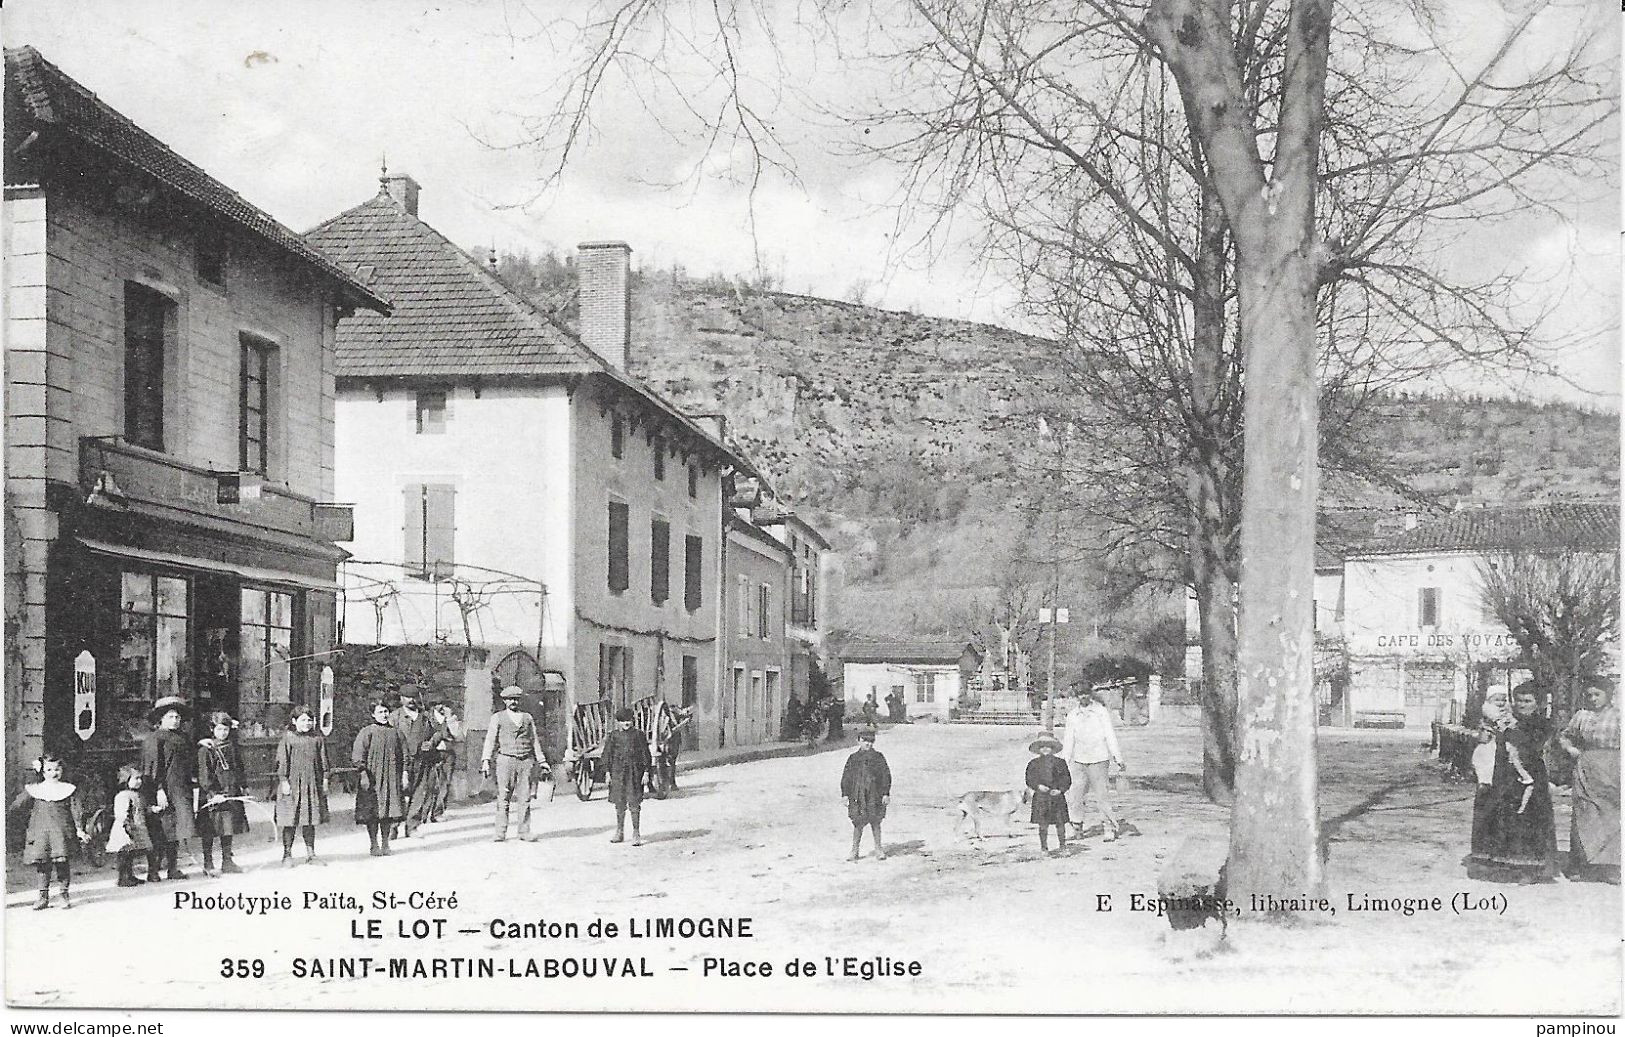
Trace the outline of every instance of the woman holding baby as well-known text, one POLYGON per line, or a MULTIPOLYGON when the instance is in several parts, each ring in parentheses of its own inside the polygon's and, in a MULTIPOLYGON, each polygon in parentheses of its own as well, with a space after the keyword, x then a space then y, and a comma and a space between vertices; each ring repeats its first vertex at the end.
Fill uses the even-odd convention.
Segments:
POLYGON ((1512 691, 1510 717, 1486 718, 1485 734, 1494 748, 1493 766, 1479 775, 1490 779, 1487 785, 1481 783, 1474 805, 1471 852, 1467 859, 1467 877, 1486 881, 1532 883, 1552 881, 1556 874, 1557 852, 1553 809, 1543 751, 1553 732, 1551 722, 1542 714, 1540 689, 1534 681, 1525 681, 1512 691))

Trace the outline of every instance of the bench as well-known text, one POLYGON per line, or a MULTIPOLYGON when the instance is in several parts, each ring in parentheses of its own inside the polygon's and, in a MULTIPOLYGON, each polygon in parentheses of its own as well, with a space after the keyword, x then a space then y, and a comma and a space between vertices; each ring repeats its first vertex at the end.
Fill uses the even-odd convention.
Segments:
POLYGON ((1354 712, 1353 726, 1357 728, 1362 727, 1405 728, 1407 720, 1406 713, 1402 710, 1363 710, 1354 712))

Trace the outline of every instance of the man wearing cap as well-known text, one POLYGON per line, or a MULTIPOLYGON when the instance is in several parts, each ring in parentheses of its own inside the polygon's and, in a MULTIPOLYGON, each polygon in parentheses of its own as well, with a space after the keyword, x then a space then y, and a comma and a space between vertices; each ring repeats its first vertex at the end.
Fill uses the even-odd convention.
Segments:
POLYGON ((494 773, 497 791, 494 842, 506 841, 511 803, 517 798, 519 805, 519 839, 531 841, 530 820, 536 768, 548 771, 534 719, 521 708, 522 690, 511 684, 500 692, 506 708, 492 716, 482 752, 481 774, 490 778, 494 773))
MULTIPOLYGON (((400 704, 390 713, 390 724, 399 731, 405 744, 406 764, 409 786, 406 799, 413 805, 420 801, 420 791, 436 762, 431 720, 423 711, 417 691, 411 686, 400 691, 400 704)), ((404 827, 406 837, 410 838, 417 825, 416 811, 409 811, 404 827)))
POLYGON ((611 843, 625 842, 624 828, 627 812, 631 814, 634 847, 641 845, 640 826, 641 805, 645 778, 651 769, 651 754, 645 734, 633 727, 634 712, 624 707, 615 713, 616 729, 608 735, 601 757, 601 764, 609 779, 609 798, 616 810, 616 832, 611 843))

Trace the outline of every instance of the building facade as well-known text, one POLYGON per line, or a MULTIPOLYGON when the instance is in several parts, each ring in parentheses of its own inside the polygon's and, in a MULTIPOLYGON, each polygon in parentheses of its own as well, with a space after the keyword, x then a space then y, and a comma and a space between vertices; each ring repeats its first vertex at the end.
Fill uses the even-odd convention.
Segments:
POLYGON ((8 780, 14 784, 25 761, 47 749, 70 754, 88 779, 129 758, 154 700, 177 694, 203 710, 224 708, 239 718, 251 770, 283 729, 292 704, 314 700, 323 656, 333 648, 336 572, 352 516, 334 500, 334 328, 356 307, 387 310, 385 301, 356 277, 107 105, 28 47, 5 54, 6 507, 8 780))
MULTIPOLYGON (((341 496, 356 503, 356 536, 345 571, 344 638, 353 644, 465 644, 485 649, 495 684, 524 687, 552 756, 564 754, 572 709, 580 702, 606 701, 618 706, 653 694, 711 715, 716 709, 723 500, 734 474, 749 466, 717 437, 626 372, 630 335, 630 248, 616 242, 582 246, 579 259, 581 311, 579 332, 537 309, 418 217, 419 186, 408 176, 385 177, 377 196, 314 229, 307 237, 331 253, 364 268, 398 304, 390 317, 355 320, 338 334, 337 450, 341 496)), ((492 707, 489 680, 472 676, 463 705, 470 730, 483 731, 492 707)))
POLYGON ((839 560, 822 534, 803 517, 782 507, 757 508, 752 521, 788 548, 792 559, 789 593, 788 646, 790 657, 787 697, 806 703, 827 688, 833 664, 827 644, 828 632, 835 626, 840 580, 839 560))
POLYGON ((962 642, 915 642, 911 641, 849 645, 842 649, 843 683, 847 717, 857 716, 866 701, 874 703, 881 716, 887 714, 886 697, 895 691, 903 696, 907 715, 911 718, 929 716, 946 719, 950 712, 959 708, 962 674, 961 663, 968 647, 962 642))
POLYGON ((748 511, 741 509, 728 518, 724 568, 723 661, 718 707, 697 717, 699 744, 705 748, 768 743, 779 739, 790 692, 791 656, 788 637, 793 556, 788 546, 750 522, 748 511))
POLYGON ((1507 690, 1530 675, 1519 666, 1519 643, 1486 604, 1481 572, 1508 554, 1527 551, 1618 551, 1618 504, 1565 503, 1534 506, 1459 510, 1350 555, 1345 561, 1343 588, 1343 643, 1348 668, 1348 712, 1353 723, 1401 722, 1408 727, 1427 727, 1433 720, 1455 721, 1462 715, 1472 685, 1507 690))

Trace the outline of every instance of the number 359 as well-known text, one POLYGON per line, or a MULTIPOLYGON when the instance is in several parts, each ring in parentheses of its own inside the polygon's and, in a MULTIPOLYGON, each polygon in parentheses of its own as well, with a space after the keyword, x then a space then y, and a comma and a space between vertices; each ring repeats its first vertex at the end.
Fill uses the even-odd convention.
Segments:
POLYGON ((265 974, 265 965, 263 959, 232 959, 221 959, 220 975, 224 978, 263 978, 265 974))

